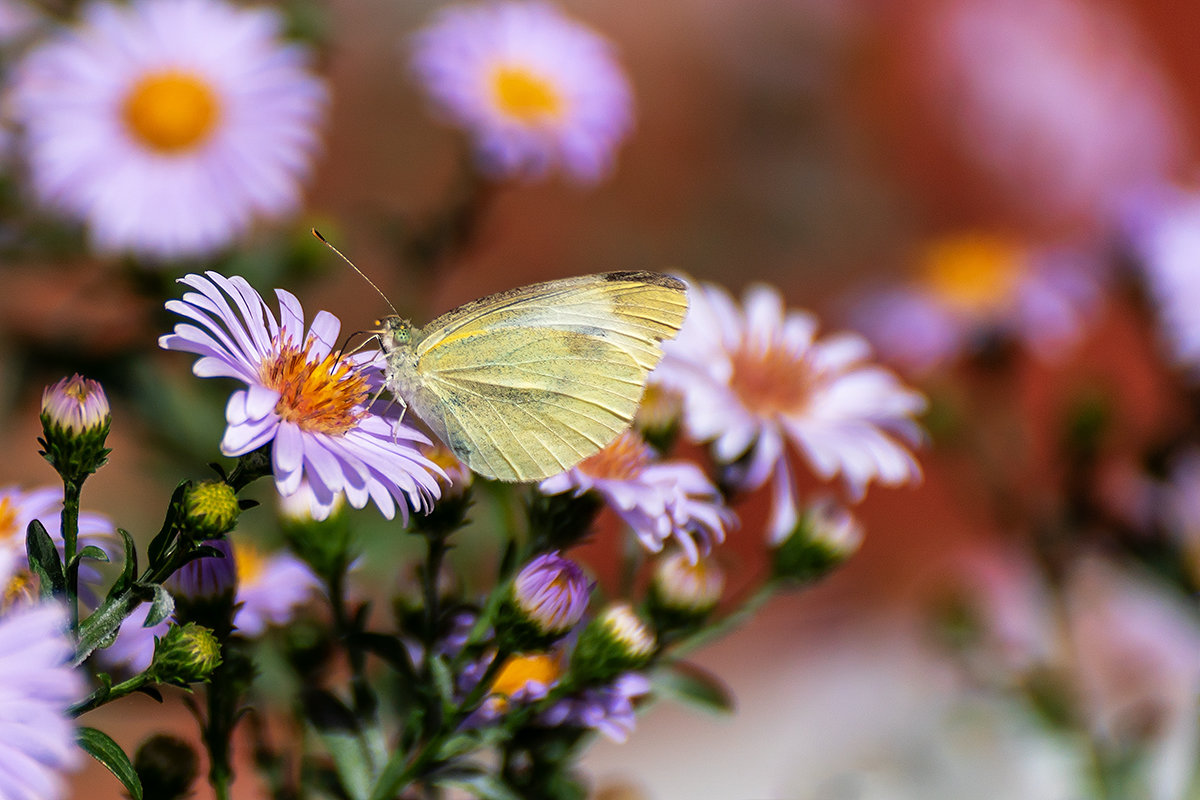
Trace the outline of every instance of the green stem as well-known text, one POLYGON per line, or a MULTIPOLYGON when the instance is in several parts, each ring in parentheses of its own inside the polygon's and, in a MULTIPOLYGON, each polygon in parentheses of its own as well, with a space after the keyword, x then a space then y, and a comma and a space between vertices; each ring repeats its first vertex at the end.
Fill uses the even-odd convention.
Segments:
POLYGON ((70 707, 68 711, 72 717, 78 717, 87 712, 132 693, 151 681, 149 675, 144 672, 121 683, 106 689, 97 689, 82 701, 70 707))
MULTIPOLYGON (((78 547, 78 524, 82 481, 64 477, 64 493, 61 517, 61 531, 64 543, 64 564, 69 565, 74 561, 78 547)), ((79 625, 78 594, 78 569, 67 569, 67 601, 71 630, 77 632, 79 625)))
POLYGON ((777 580, 768 580, 761 586, 738 608, 723 618, 687 637, 680 640, 673 650, 678 655, 683 655, 725 635, 744 624, 758 612, 774 594, 778 587, 777 580))
POLYGON ((456 733, 462 722, 479 707, 487 695, 494 680, 510 654, 499 650, 481 678, 461 705, 457 714, 451 719, 410 759, 405 759, 402 753, 398 753, 387 763, 373 790, 369 800, 386 800, 397 796, 414 781, 420 778, 425 769, 440 751, 447 740, 456 733))

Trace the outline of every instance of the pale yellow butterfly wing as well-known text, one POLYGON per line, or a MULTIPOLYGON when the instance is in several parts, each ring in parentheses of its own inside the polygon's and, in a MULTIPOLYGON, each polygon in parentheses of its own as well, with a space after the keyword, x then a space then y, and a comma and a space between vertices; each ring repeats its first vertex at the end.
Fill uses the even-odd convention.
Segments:
POLYGON ((669 276, 652 273, 608 273, 536 284, 478 300, 434 320, 415 344, 415 390, 408 399, 416 411, 469 467, 483 475, 509 481, 538 480, 568 469, 605 446, 629 426, 641 398, 646 378, 661 357, 661 342, 678 331, 688 307, 684 283, 669 276))

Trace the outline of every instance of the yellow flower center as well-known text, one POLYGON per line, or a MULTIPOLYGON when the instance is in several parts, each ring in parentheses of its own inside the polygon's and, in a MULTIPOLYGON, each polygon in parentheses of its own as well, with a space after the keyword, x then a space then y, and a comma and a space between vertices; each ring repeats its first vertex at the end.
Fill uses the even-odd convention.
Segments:
POLYGON ((16 528, 16 510, 8 498, 0 499, 0 541, 9 538, 19 533, 16 528))
POLYGON ((617 480, 628 480, 637 478, 652 459, 651 450, 635 432, 627 431, 603 449, 581 462, 578 469, 593 478, 617 480))
POLYGON ((7 609, 22 604, 32 602, 35 598, 32 574, 26 570, 19 570, 4 588, 2 600, 0 600, 0 608, 7 609))
POLYGON ((507 707, 506 699, 532 683, 538 683, 547 687, 558 681, 562 674, 562 665, 556 656, 544 653, 511 656, 499 671, 492 683, 490 694, 500 711, 507 707))
POLYGON ((564 101, 557 89, 550 81, 524 67, 510 65, 497 67, 492 74, 492 89, 496 106, 501 112, 522 122, 531 123, 557 118, 564 110, 564 101))
POLYGON ((1009 301, 1025 268, 1025 251, 1013 242, 998 236, 982 234, 963 234, 942 239, 933 243, 925 253, 922 271, 923 283, 943 302, 952 308, 967 312, 979 313, 1000 307, 1009 301))
POLYGON ((220 106, 216 94, 208 83, 192 73, 179 70, 167 70, 146 75, 136 83, 124 100, 123 115, 128 128, 140 142, 161 153, 174 154, 193 149, 212 134, 220 115, 220 106))
POLYGON ((796 414, 803 411, 809 400, 814 380, 813 370, 807 359, 797 356, 778 343, 772 342, 764 346, 748 337, 732 355, 732 373, 730 385, 746 409, 755 416, 768 417, 780 414, 796 414))
POLYGON ((302 349, 286 343, 274 361, 265 361, 260 369, 260 378, 264 385, 281 393, 275 410, 283 420, 295 423, 306 431, 340 436, 353 428, 366 412, 358 407, 366 402, 369 394, 366 379, 347 362, 332 354, 315 363, 309 361, 311 339, 302 349))
POLYGON ((238 542, 234 544, 231 540, 234 560, 234 565, 238 586, 252 586, 259 580, 265 568, 266 560, 262 553, 251 546, 238 542))

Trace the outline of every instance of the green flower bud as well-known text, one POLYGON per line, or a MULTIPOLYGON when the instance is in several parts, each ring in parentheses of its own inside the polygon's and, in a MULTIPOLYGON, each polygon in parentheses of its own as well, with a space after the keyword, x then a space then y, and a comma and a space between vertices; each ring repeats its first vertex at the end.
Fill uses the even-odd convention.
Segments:
POLYGON ((725 579, 723 572, 713 559, 702 559, 693 564, 684 552, 677 551, 661 559, 657 564, 650 586, 649 603, 651 614, 659 630, 688 627, 703 620, 716 606, 724 589, 725 579))
POLYGON ((221 663, 221 647, 212 630, 190 622, 182 625, 172 626, 162 638, 156 641, 154 657, 150 672, 158 683, 182 684, 204 682, 221 663))
POLYGON ((38 439, 42 447, 41 453, 64 479, 79 482, 97 470, 106 462, 109 451, 104 444, 110 428, 111 414, 108 399, 99 383, 76 375, 46 388, 43 393, 41 415, 44 436, 38 439))
POLYGON ((213 539, 221 536, 234 528, 241 510, 234 489, 223 481, 204 481, 193 483, 185 490, 183 498, 183 528, 197 540, 213 539))
POLYGON ((604 682, 623 672, 645 666, 653 656, 657 647, 656 635, 645 625, 629 603, 618 603, 610 606, 588 623, 581 634, 571 660, 570 674, 575 681, 586 684, 604 682))
POLYGON ((279 518, 282 530, 291 550, 311 567, 317 575, 326 577, 338 574, 356 557, 352 532, 345 510, 344 496, 339 493, 335 496, 332 509, 326 517, 318 519, 314 515, 310 492, 305 489, 288 496, 279 496, 279 518))
POLYGON ((777 578, 798 583, 809 583, 822 577, 842 563, 860 547, 863 536, 862 527, 849 511, 831 501, 818 501, 808 508, 794 531, 775 550, 773 556, 773 572, 777 578))

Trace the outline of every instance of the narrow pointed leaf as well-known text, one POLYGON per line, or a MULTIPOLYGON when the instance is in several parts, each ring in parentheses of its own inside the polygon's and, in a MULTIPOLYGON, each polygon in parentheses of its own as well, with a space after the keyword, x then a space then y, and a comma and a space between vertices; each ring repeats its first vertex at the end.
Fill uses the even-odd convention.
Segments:
POLYGON ((82 726, 78 731, 78 742, 81 747, 106 768, 123 784, 133 800, 142 800, 143 794, 141 782, 130 760, 120 746, 106 734, 96 729, 82 726))

